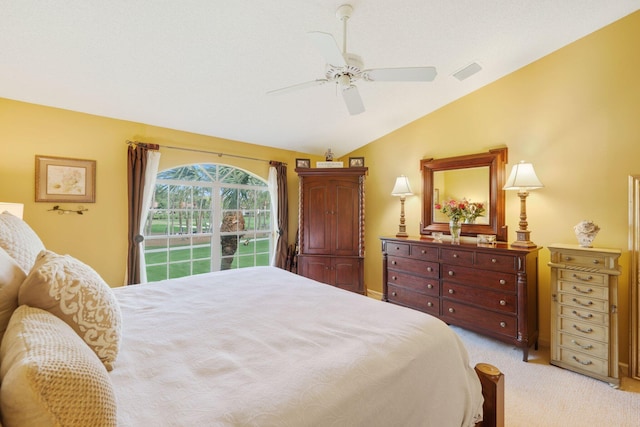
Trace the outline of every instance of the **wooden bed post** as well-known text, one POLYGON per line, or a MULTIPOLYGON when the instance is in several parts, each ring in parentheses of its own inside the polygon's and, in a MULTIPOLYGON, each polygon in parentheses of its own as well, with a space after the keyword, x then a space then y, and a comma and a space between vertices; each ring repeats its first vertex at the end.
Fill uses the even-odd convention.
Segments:
POLYGON ((477 426, 486 427, 504 427, 504 376, 499 369, 492 365, 485 363, 479 363, 475 366, 475 370, 480 380, 482 387, 482 391, 484 399, 483 410, 483 421, 477 424, 477 426))

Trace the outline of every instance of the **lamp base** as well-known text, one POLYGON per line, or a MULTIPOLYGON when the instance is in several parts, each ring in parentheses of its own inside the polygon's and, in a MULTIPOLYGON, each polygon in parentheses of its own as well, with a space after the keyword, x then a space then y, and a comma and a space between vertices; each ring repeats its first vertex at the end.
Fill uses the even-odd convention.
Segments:
POLYGON ((399 231, 396 235, 396 237, 408 237, 408 233, 406 231, 406 225, 402 224, 399 227, 399 231))
POLYGON ((516 241, 512 242, 511 245, 512 247, 521 248, 534 248, 538 246, 535 243, 529 240, 530 236, 530 231, 526 230, 516 230, 517 237, 516 241))

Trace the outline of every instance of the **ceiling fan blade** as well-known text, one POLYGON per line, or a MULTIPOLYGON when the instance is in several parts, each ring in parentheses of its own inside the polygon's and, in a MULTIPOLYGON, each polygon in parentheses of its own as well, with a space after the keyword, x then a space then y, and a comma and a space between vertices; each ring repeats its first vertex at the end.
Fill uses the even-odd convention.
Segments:
POLYGON ((437 74, 435 67, 408 67, 406 68, 387 68, 366 70, 363 72, 365 79, 373 81, 424 81, 429 82, 434 80, 437 74))
POLYGON ((352 85, 342 91, 343 98, 348 110, 351 115, 356 115, 361 113, 365 111, 363 103, 359 93, 357 87, 352 85))
POLYGON ((269 91, 265 94, 270 95, 278 95, 287 93, 295 91, 309 87, 320 85, 328 82, 330 80, 324 79, 317 79, 315 80, 297 84, 282 88, 269 91))
POLYGON ((343 55, 338 46, 334 38, 331 34, 323 32, 308 32, 307 34, 309 38, 320 52, 328 64, 338 67, 343 67, 347 65, 343 55))

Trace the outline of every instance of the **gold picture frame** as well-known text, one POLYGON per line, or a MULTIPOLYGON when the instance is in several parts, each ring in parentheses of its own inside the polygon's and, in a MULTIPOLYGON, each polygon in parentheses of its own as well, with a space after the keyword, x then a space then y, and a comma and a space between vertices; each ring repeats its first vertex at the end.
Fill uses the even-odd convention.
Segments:
POLYGON ((349 157, 349 167, 364 167, 364 157, 349 157))
POLYGON ((91 160, 35 155, 35 202, 72 202, 95 203, 96 160, 91 160))

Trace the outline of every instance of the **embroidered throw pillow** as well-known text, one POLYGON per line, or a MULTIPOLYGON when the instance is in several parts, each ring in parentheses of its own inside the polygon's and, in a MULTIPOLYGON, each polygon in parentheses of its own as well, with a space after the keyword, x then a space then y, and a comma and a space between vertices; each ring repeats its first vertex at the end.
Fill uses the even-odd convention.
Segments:
POLYGON ((30 271, 39 252, 45 249, 44 245, 38 236, 28 224, 21 219, 13 215, 8 212, 0 213, 0 247, 4 249, 18 264, 26 274, 30 271))
POLYGON ((46 310, 54 314, 71 326, 86 343, 91 347, 109 371, 118 354, 121 331, 121 313, 116 299, 111 289, 92 268, 69 255, 59 255, 51 251, 45 250, 38 255, 36 262, 19 289, 18 300, 19 305, 28 305, 46 310))
POLYGON ((111 427, 117 424, 117 413, 115 393, 109 375, 100 361, 93 352, 66 323, 52 314, 43 310, 22 305, 13 314, 0 349, 2 360, 0 368, 0 405, 4 423, 9 426, 86 426, 111 427))

